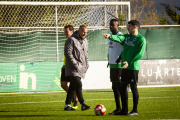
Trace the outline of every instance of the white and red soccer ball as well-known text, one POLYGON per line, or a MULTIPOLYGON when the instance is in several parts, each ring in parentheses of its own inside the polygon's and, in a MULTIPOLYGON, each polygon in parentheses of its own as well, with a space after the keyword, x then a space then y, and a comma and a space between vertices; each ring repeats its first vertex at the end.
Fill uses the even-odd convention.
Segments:
POLYGON ((94 108, 94 112, 97 116, 101 116, 105 115, 106 111, 106 108, 103 106, 105 105, 99 104, 94 108))

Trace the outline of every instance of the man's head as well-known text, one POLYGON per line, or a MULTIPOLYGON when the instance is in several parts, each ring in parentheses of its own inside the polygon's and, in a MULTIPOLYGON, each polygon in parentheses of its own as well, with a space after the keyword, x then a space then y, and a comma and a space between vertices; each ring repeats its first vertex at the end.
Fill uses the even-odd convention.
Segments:
POLYGON ((64 33, 66 37, 67 38, 68 38, 73 34, 74 30, 73 26, 72 25, 68 25, 64 27, 64 33))
POLYGON ((87 31, 88 31, 86 26, 85 25, 81 25, 78 30, 78 32, 81 38, 84 39, 86 37, 87 33, 87 31))
POLYGON ((140 23, 136 20, 132 20, 128 22, 128 30, 130 34, 132 34, 136 32, 138 32, 138 30, 140 27, 140 23))
POLYGON ((111 19, 110 24, 110 29, 113 34, 114 34, 118 31, 119 21, 116 19, 111 19))

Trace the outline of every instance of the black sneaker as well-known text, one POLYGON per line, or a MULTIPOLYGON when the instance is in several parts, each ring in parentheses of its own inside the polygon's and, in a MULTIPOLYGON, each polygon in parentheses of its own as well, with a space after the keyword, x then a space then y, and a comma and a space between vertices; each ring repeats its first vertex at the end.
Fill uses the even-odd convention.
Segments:
POLYGON ((77 110, 73 108, 69 105, 68 105, 64 107, 64 110, 67 110, 72 111, 77 110))
POLYGON ((138 112, 131 111, 129 114, 129 116, 133 116, 138 115, 138 112))
POLYGON ((81 110, 84 110, 82 111, 86 110, 91 109, 91 106, 85 105, 87 104, 82 104, 81 106, 81 110))
POLYGON ((129 115, 129 112, 125 112, 121 111, 114 114, 115 115, 129 115))
POLYGON ((114 110, 112 113, 108 113, 110 116, 111 114, 114 115, 116 113, 120 112, 120 110, 116 110, 118 109, 114 110))

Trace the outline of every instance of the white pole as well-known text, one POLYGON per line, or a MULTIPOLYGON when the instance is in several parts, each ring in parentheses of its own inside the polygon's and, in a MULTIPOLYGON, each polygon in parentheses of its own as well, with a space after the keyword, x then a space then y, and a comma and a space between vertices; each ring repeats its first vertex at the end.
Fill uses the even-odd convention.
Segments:
MULTIPOLYGON (((121 16, 122 14, 122 4, 121 6, 121 16)), ((122 3, 122 0, 121 1, 122 3)))
POLYGON ((55 13, 56 25, 56 40, 57 46, 56 44, 57 48, 57 62, 59 62, 59 58, 58 47, 58 25, 57 12, 57 6, 55 6, 55 13))
MULTIPOLYGON (((127 10, 126 17, 126 27, 128 28, 128 21, 130 21, 130 17, 129 14, 130 10, 130 6, 126 6, 126 12, 127 10)), ((127 28, 127 32, 129 35, 129 32, 127 28)))
POLYGON ((52 6, 67 5, 88 5, 86 6, 93 5, 129 5, 130 2, 129 1, 125 2, 26 2, 22 1, 24 2, 14 1, 15 2, 9 1, 0 1, 0 5, 26 5, 30 6, 28 5, 39 6, 45 6, 49 5, 52 6))
MULTIPOLYGON (((106 5, 105 8, 105 27, 107 27, 106 20, 107 19, 106 14, 106 5)), ((106 0, 105 1, 106 3, 106 0)))
MULTIPOLYGON (((51 29, 55 29, 56 27, 0 27, 0 29, 46 29, 50 28, 51 29)), ((180 27, 180 25, 141 25, 141 27, 152 27, 150 28, 155 27, 180 27)), ((105 29, 104 26, 88 26, 87 28, 91 29, 95 28, 94 29, 98 27, 100 29, 105 29)), ((65 28, 63 27, 57 27, 59 29, 65 28)), ((118 26, 121 27, 127 27, 125 26, 118 26)), ((76 28, 80 28, 78 27, 73 27, 76 28)), ((109 29, 108 27, 107 29, 109 29)))
MULTIPOLYGON (((119 6, 116 6, 116 9, 115 14, 118 19, 118 10, 119 6)), ((116 1, 117 3, 117 0, 116 1)))
POLYGON ((128 12, 128 21, 132 20, 131 19, 131 9, 130 8, 131 6, 129 1, 128 12))

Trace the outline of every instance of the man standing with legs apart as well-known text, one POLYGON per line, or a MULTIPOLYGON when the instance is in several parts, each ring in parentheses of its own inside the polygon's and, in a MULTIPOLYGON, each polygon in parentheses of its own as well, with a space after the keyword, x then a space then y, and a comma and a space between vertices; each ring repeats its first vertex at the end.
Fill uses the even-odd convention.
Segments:
POLYGON ((124 42, 124 44, 123 51, 121 55, 122 59, 121 62, 122 68, 122 72, 120 89, 122 105, 122 110, 114 115, 138 115, 138 113, 137 109, 139 96, 137 87, 138 79, 138 75, 140 68, 140 64, 139 59, 143 56, 145 49, 146 45, 146 41, 144 37, 140 34, 139 35, 138 30, 140 27, 140 23, 136 20, 132 20, 128 22, 128 28, 129 34, 120 35, 118 36, 116 35, 104 34, 104 37, 109 39, 115 41, 122 43, 124 42), (129 114, 128 111, 128 98, 127 85, 130 84, 131 89, 133 96, 133 109, 129 114))
MULTIPOLYGON (((111 113, 108 114, 116 114, 116 113, 121 111, 120 100, 120 86, 121 68, 121 64, 117 64, 116 61, 119 57, 119 56, 121 53, 123 49, 123 46, 118 42, 113 41, 109 39, 108 41, 109 47, 108 61, 108 65, 107 68, 109 65, 110 69, 110 79, 112 83, 112 89, 114 93, 114 96, 116 104, 116 109, 111 113)), ((110 22, 110 29, 112 33, 110 34, 120 36, 118 35, 122 34, 119 30, 118 32, 119 21, 115 19, 112 19, 110 22)))
POLYGON ((75 91, 81 106, 81 110, 87 110, 91 108, 91 107, 85 104, 82 93, 82 85, 81 78, 84 78, 86 72, 89 67, 88 54, 88 42, 86 38, 87 32, 88 31, 86 26, 85 25, 81 25, 78 30, 79 31, 75 31, 71 37, 67 39, 66 43, 65 44, 64 54, 66 58, 65 75, 69 78, 70 82, 70 84, 66 99, 66 103, 64 109, 65 110, 77 110, 73 108, 72 108, 70 104, 73 98, 75 91))
MULTIPOLYGON (((69 77, 65 77, 65 63, 66 59, 64 55, 64 61, 63 66, 61 70, 61 86, 67 93, 69 88, 68 86, 68 82, 69 82, 71 81, 67 78, 69 77)), ((74 29, 72 25, 68 25, 64 27, 64 33, 66 37, 67 38, 71 37, 72 33, 73 35, 74 29)), ((77 98, 76 93, 74 94, 73 107, 75 109, 77 109, 77 103, 78 99, 77 98)))

